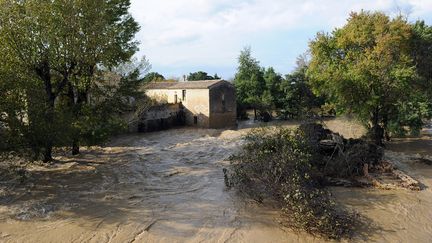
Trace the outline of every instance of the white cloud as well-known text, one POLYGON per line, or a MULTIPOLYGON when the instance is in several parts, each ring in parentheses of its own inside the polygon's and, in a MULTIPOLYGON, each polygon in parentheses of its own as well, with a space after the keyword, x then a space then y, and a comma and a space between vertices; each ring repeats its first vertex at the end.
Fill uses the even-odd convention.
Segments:
MULTIPOLYGON (((236 58, 241 48, 247 45, 269 33, 291 33, 295 36, 297 31, 311 30, 309 38, 313 37, 316 32, 322 30, 330 30, 335 27, 343 25, 351 11, 368 10, 381 10, 391 14, 401 12, 409 15, 413 20, 432 14, 432 0, 321 0, 308 0, 302 1, 290 0, 147 0, 132 0, 131 12, 141 26, 141 30, 137 37, 141 44, 140 48, 142 53, 147 55, 155 66, 172 66, 178 69, 185 68, 184 73, 197 70, 185 70, 194 66, 225 67, 235 67, 236 58)), ((268 43, 268 49, 278 48, 268 43)), ((178 72, 167 75, 180 75, 178 72)), ((305 50, 299 50, 299 54, 305 50)), ((288 57, 294 60, 296 57, 288 57)))

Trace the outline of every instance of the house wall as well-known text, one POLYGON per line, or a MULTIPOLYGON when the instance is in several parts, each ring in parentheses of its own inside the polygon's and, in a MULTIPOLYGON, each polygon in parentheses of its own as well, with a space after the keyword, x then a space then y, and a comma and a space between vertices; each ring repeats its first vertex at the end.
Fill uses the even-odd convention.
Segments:
MULTIPOLYGON (((192 126, 204 127, 206 128, 210 126, 209 117, 210 113, 209 102, 209 89, 187 89, 186 92, 186 99, 181 102, 185 108, 186 124, 192 126), (197 124, 194 123, 194 119, 195 115, 197 119, 197 124)), ((182 90, 180 90, 181 95, 182 90)))
POLYGON ((184 110, 181 104, 165 104, 161 105, 152 107, 143 114, 141 115, 139 120, 137 123, 137 132, 147 132, 163 130, 176 126, 180 126, 184 125, 184 110))
POLYGON ((187 89, 185 99, 183 100, 183 89, 176 90, 166 89, 152 89, 145 91, 147 95, 159 101, 159 102, 172 104, 176 103, 175 97, 177 97, 177 103, 181 102, 184 108, 185 115, 186 121, 186 125, 192 126, 205 127, 209 127, 210 124, 209 119, 210 110, 209 105, 209 89, 187 89), (194 117, 197 117, 197 124, 194 123, 194 117))
POLYGON ((236 108, 236 96, 235 89, 233 86, 226 84, 222 84, 211 89, 209 94, 210 106, 210 113, 209 117, 210 123, 210 127, 214 128, 235 127, 237 123, 236 116, 237 109, 236 108))
POLYGON ((148 96, 156 100, 161 103, 176 103, 174 100, 175 94, 173 91, 165 89, 151 89, 145 91, 148 96))
POLYGON ((227 83, 223 83, 207 89, 186 89, 186 96, 183 100, 183 89, 152 89, 146 91, 147 95, 160 101, 172 104, 181 102, 184 108, 185 118, 185 125, 209 128, 214 128, 235 127, 237 122, 236 117, 236 97, 235 88, 231 85, 227 83))

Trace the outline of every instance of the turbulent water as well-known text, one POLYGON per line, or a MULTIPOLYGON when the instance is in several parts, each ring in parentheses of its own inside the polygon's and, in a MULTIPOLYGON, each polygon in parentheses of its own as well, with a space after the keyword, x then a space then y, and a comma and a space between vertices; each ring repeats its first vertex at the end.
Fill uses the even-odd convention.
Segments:
MULTIPOLYGON (((32 166, 28 168, 32 179, 24 184, 0 192, 0 242, 190 242, 320 242, 324 241, 300 232, 294 232, 279 225, 279 211, 240 198, 234 190, 226 190, 222 169, 228 165, 227 158, 238 150, 242 142, 241 138, 252 124, 243 124, 241 129, 235 131, 180 129, 160 132, 119 137, 105 147, 88 149, 78 158, 59 157, 63 163, 50 166, 32 166)), ((425 189, 420 192, 338 188, 331 189, 338 201, 359 212, 366 223, 351 241, 406 242, 430 242, 432 238, 432 210, 428 210, 432 202, 432 166, 415 162, 414 158, 422 155, 409 155, 402 144, 406 140, 400 140, 391 145, 390 150, 406 152, 387 152, 388 159, 394 160, 404 170, 424 184, 425 189)), ((330 121, 328 126, 346 136, 357 137, 361 128, 346 122, 330 121)), ((428 137, 419 138, 425 146, 430 146, 428 137)))

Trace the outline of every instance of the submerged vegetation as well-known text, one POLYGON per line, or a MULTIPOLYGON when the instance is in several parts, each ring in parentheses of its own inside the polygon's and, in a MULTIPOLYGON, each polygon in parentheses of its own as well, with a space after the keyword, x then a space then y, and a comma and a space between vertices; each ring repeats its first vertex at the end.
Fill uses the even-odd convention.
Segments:
POLYGON ((288 214, 286 218, 291 226, 313 233, 317 233, 332 238, 339 238, 350 234, 353 230, 354 216, 348 212, 338 211, 328 192, 319 185, 318 172, 312 163, 313 154, 304 135, 298 130, 291 130, 281 128, 275 131, 270 131, 266 129, 255 130, 246 137, 246 143, 241 152, 231 158, 233 172, 227 181, 228 185, 237 187, 243 192, 257 200, 262 202, 266 199, 272 199, 277 201, 284 212, 288 214))
POLYGON ((382 155, 379 148, 371 144, 366 143, 361 140, 346 140, 317 124, 305 124, 294 130, 284 128, 268 129, 263 128, 254 130, 245 137, 246 142, 239 153, 231 157, 231 169, 226 171, 226 184, 230 187, 236 187, 241 192, 260 202, 269 202, 276 201, 278 205, 286 215, 286 222, 289 226, 300 229, 329 238, 338 239, 351 236, 359 219, 357 214, 346 209, 335 203, 325 186, 328 177, 343 178, 349 178, 362 175, 364 164, 376 165, 380 162, 382 155), (336 141, 333 145, 327 146, 334 141, 336 141))

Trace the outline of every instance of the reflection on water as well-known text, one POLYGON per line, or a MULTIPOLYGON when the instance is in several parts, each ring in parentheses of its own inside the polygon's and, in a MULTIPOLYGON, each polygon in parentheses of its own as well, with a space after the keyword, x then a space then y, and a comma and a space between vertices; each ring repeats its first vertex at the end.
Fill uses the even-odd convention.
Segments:
MULTIPOLYGON (((241 138, 250 128, 261 124, 251 121, 240 124, 240 130, 181 129, 145 134, 121 136, 105 147, 85 151, 79 158, 60 157, 65 162, 52 168, 31 167, 31 172, 34 179, 23 186, 17 186, 10 191, 13 196, 0 195, 0 242, 192 242, 323 242, 304 233, 296 233, 278 225, 279 211, 239 198, 235 192, 227 190, 224 185, 222 168, 227 166, 226 158, 237 150, 242 143, 241 138)), ((410 162, 410 155, 392 152, 387 155, 389 159, 397 160, 401 167, 426 185, 427 189, 420 192, 398 191, 385 191, 370 189, 333 188, 332 192, 339 201, 360 212, 369 226, 360 230, 353 241, 403 242, 430 242, 432 235, 432 210, 428 210, 432 202, 431 185, 432 167, 410 162)), ((360 125, 343 120, 330 120, 325 123, 330 128, 348 137, 359 137, 363 131, 360 125)), ((296 126, 296 122, 272 122, 264 125, 296 126)), ((422 147, 426 152, 430 145, 425 138, 422 147)), ((402 140, 391 145, 403 147, 402 140)))

